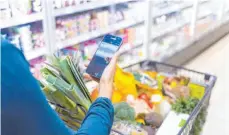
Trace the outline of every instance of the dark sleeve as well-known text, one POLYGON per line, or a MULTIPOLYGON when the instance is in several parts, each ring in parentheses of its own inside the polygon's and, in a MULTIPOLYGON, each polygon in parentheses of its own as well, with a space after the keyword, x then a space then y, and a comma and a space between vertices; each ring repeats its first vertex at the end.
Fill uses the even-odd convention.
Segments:
POLYGON ((1 43, 1 105, 1 133, 4 135, 72 135, 74 132, 67 128, 52 108, 50 107, 37 82, 30 72, 29 65, 22 53, 18 49, 8 42, 2 40, 1 43))
POLYGON ((109 135, 113 123, 114 113, 114 109, 112 104, 110 100, 106 98, 98 98, 91 106, 82 124, 80 129, 78 130, 77 135, 109 135))

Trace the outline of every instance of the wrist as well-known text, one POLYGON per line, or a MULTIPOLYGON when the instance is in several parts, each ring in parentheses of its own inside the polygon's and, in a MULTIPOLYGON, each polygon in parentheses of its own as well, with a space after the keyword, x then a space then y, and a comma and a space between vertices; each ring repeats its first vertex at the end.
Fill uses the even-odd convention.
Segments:
POLYGON ((112 98, 113 91, 113 87, 112 86, 114 85, 110 84, 106 83, 107 84, 103 84, 99 86, 99 97, 104 97, 110 99, 112 98))

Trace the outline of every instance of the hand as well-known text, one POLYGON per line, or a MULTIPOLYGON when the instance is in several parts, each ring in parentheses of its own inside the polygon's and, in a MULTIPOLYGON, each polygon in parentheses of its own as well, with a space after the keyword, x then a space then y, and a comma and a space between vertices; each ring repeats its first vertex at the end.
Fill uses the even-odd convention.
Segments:
POLYGON ((113 83, 116 69, 116 65, 118 58, 120 54, 120 52, 117 52, 113 57, 110 62, 104 70, 104 71, 99 81, 97 78, 96 78, 89 76, 91 75, 85 74, 84 77, 86 78, 90 78, 97 82, 99 82, 99 97, 105 97, 111 99, 113 91, 113 83))

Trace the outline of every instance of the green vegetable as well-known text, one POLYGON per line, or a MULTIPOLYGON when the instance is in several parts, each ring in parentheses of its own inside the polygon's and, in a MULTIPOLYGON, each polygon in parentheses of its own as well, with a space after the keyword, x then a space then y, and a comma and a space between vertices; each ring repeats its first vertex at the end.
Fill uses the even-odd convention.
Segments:
POLYGON ((79 73, 79 70, 76 68, 75 67, 73 63, 69 57, 67 57, 67 60, 71 70, 73 74, 73 75, 77 81, 76 80, 77 86, 79 86, 82 93, 84 94, 85 98, 91 102, 92 102, 90 95, 86 87, 86 86, 83 81, 82 77, 79 73))
POLYGON ((129 106, 126 102, 122 102, 120 103, 114 104, 114 109, 115 119, 118 120, 124 120, 131 121, 135 121, 135 112, 133 108, 129 106))
POLYGON ((191 135, 200 135, 200 134, 202 130, 202 128, 205 122, 207 113, 207 108, 205 107, 203 107, 200 111, 195 120, 191 131, 190 134, 191 135))
POLYGON ((183 98, 177 99, 175 103, 173 104, 172 105, 172 110, 173 110, 178 113, 190 114, 193 110, 199 101, 197 98, 190 97, 188 98, 183 98))
POLYGON ((49 102, 55 105, 55 109, 56 111, 62 119, 70 128, 75 129, 75 130, 79 128, 81 123, 86 115, 86 113, 89 109, 90 106, 92 102, 90 96, 90 95, 77 68, 73 65, 73 61, 68 57, 56 58, 58 57, 50 57, 51 61, 51 63, 46 63, 46 65, 40 70, 42 77, 41 81, 40 79, 40 84, 49 102))

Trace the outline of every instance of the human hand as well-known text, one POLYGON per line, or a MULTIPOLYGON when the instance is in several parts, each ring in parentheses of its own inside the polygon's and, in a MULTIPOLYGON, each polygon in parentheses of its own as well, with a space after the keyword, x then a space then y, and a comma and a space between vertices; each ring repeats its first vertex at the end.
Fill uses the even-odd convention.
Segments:
POLYGON ((84 76, 85 78, 89 78, 99 83, 99 97, 105 97, 111 99, 113 91, 113 84, 116 68, 117 61, 120 54, 120 52, 117 52, 113 57, 110 62, 104 70, 102 75, 100 79, 100 80, 97 78, 93 77, 88 74, 85 74, 84 76))

